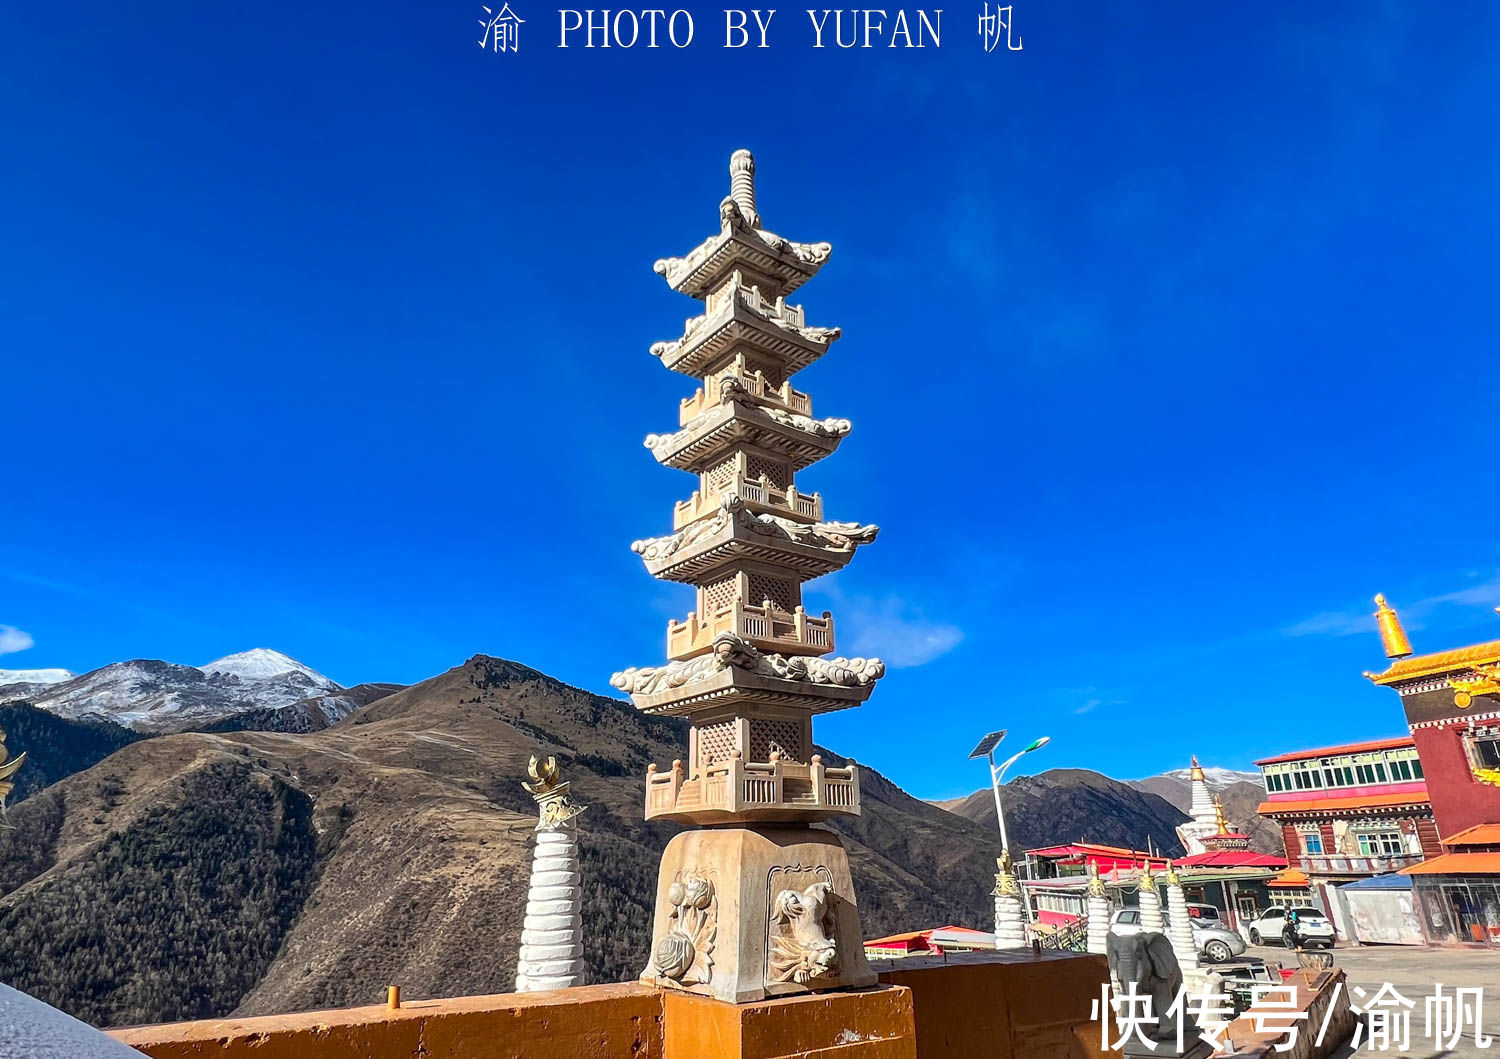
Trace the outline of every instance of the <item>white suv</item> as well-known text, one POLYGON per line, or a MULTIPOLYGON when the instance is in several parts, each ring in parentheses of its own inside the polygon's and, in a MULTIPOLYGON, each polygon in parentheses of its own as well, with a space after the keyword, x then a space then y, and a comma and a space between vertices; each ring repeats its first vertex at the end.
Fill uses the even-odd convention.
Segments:
MULTIPOLYGON (((1334 927, 1322 910, 1307 906, 1291 906, 1297 915, 1299 935, 1305 948, 1324 947, 1333 949, 1336 937, 1334 927)), ((1271 906, 1257 915, 1255 919, 1247 925, 1250 942, 1255 945, 1266 944, 1275 945, 1283 943, 1283 932, 1285 925, 1287 908, 1283 906, 1271 906)))

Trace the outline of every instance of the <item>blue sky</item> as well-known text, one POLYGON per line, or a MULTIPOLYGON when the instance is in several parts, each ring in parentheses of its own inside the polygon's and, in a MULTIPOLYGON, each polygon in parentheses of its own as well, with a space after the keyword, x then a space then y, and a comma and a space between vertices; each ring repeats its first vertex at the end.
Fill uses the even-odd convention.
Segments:
POLYGON ((856 427, 836 456, 798 476, 840 518, 879 523, 882 538, 808 597, 838 617, 841 652, 878 653, 894 666, 868 706, 818 721, 818 738, 929 797, 966 793, 986 779, 963 755, 989 727, 1054 738, 1034 763, 1144 776, 1188 760, 1243 767, 1260 754, 1401 731, 1397 700, 1358 675, 1382 664, 1369 597, 1383 590, 1403 613, 1419 652, 1500 637, 1495 471, 1497 159, 1500 6, 1400 5, 1015 4, 1023 52, 982 52, 975 8, 946 9, 941 49, 812 50, 804 11, 779 11, 769 50, 720 49, 720 9, 694 8, 699 38, 690 49, 557 50, 557 9, 520 1, 521 51, 501 56, 476 48, 478 3, 432 3, 18 7, 0 38, 6 253, 0 256, 0 361, 8 455, 0 498, 0 627, 0 666, 89 668, 135 656, 198 663, 255 645, 279 648, 343 681, 417 681, 484 651, 604 692, 612 670, 661 660, 666 619, 691 609, 690 591, 649 580, 628 543, 663 531, 692 480, 655 464, 640 439, 675 425, 676 402, 693 388, 646 353, 696 310, 650 270, 713 232, 733 148, 757 153, 761 215, 777 233, 835 245, 832 263, 798 295, 812 322, 845 329, 832 354, 797 378, 822 415, 848 416, 856 427))

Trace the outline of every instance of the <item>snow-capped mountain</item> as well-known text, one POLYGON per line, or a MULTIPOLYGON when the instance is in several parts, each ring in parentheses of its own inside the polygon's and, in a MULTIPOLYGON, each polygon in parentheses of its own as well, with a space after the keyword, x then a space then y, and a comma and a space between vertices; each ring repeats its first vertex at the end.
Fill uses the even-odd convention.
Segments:
POLYGON ((21 683, 43 685, 62 682, 73 678, 77 675, 65 669, 46 669, 16 670, 0 669, 0 687, 21 683))
POLYGON ((75 674, 63 669, 0 670, 0 702, 21 698, 28 698, 49 686, 74 678, 75 674))
POLYGON ((37 707, 66 718, 78 720, 109 720, 139 731, 157 733, 178 731, 199 726, 250 710, 283 708, 308 698, 340 692, 343 687, 292 658, 262 647, 196 667, 155 660, 135 660, 112 664, 79 676, 46 685, 18 684, 22 691, 0 686, 0 701, 24 698, 37 707))
POLYGON ((334 690, 340 687, 306 665, 279 652, 265 648, 255 648, 248 651, 229 655, 199 667, 202 671, 211 676, 219 675, 232 676, 244 680, 264 680, 292 673, 299 673, 334 690))
MULTIPOLYGON (((1219 791, 1227 788, 1236 783, 1246 782, 1258 785, 1262 783, 1262 774, 1258 771, 1242 771, 1214 766, 1205 766, 1203 769, 1205 782, 1211 791, 1219 791)), ((1191 768, 1183 768, 1160 773, 1160 777, 1179 781, 1184 784, 1191 784, 1191 768)))

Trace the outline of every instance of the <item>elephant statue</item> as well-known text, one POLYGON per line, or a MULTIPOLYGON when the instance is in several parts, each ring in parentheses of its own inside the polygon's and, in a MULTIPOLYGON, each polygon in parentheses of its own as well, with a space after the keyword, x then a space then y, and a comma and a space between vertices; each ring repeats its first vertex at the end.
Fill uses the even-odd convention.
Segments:
MULTIPOLYGON (((1133 984, 1136 995, 1150 995, 1152 1004, 1152 1011, 1157 1017, 1155 1040, 1176 1042, 1182 1012, 1172 1010, 1179 997, 1184 981, 1180 966, 1169 939, 1163 934, 1143 931, 1129 935, 1110 934, 1105 947, 1109 969, 1121 992, 1128 992, 1133 984)), ((1182 1027, 1184 1040, 1190 1042, 1197 1031, 1190 1021, 1182 1027)), ((1144 1026, 1141 1035, 1151 1036, 1144 1026)))

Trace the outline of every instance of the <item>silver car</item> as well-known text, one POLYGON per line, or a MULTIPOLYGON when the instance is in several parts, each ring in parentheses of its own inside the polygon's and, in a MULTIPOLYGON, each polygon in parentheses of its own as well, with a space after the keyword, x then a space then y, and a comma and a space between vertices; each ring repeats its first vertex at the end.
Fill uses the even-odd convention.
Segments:
MULTIPOLYGON (((1223 925, 1222 921, 1201 916, 1190 916, 1189 920, 1195 945, 1201 957, 1208 963, 1222 963, 1245 953, 1247 949, 1245 940, 1235 931, 1223 925)), ((1116 911, 1111 917, 1110 932, 1119 935, 1137 934, 1141 929, 1139 908, 1125 908, 1116 911)), ((1170 928, 1170 918, 1164 910, 1163 915, 1164 926, 1170 928)))

